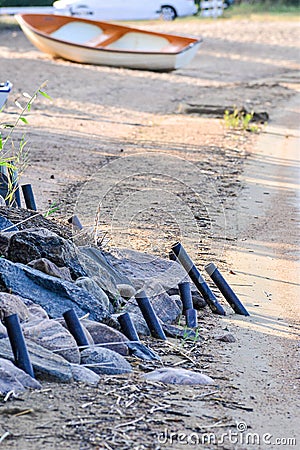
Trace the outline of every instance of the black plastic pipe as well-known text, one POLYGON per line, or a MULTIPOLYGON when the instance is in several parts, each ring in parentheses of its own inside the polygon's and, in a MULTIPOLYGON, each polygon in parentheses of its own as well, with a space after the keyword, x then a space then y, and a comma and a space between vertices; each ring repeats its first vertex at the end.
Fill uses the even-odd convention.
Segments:
POLYGON ((219 303, 217 299, 200 273, 191 259, 188 255, 183 247, 180 243, 176 243, 176 244, 172 246, 172 250, 176 256, 178 260, 184 268, 195 285, 200 293, 203 297, 212 311, 213 312, 220 315, 226 315, 225 311, 219 303))
POLYGON ((31 184, 26 184, 21 186, 22 188, 24 198, 27 209, 29 209, 34 211, 38 210, 37 209, 33 192, 31 184))
POLYGON ((176 256, 173 251, 170 251, 169 254, 169 260, 176 261, 177 260, 176 256))
POLYGON ((185 311, 186 325, 190 328, 196 328, 198 325, 197 317, 197 313, 195 309, 191 308, 192 309, 188 309, 185 311))
POLYGON ((73 336, 77 343, 78 347, 85 347, 89 346, 89 343, 87 339, 86 335, 74 309, 71 309, 63 313, 63 316, 68 329, 73 336))
POLYGON ((118 320, 121 327, 121 329, 124 335, 131 341, 135 342, 139 342, 139 337, 137 333, 136 329, 128 312, 125 313, 118 316, 118 320))
POLYGON ((230 305, 235 312, 240 315, 249 316, 248 312, 242 304, 232 289, 214 264, 212 263, 205 265, 205 269, 213 281, 230 305))
POLYGON ((73 215, 72 217, 68 219, 68 221, 75 229, 82 230, 83 228, 83 227, 77 215, 73 215))
POLYGON ((188 282, 182 282, 178 284, 178 285, 180 297, 183 305, 183 312, 184 312, 189 309, 193 309, 193 303, 192 299, 190 283, 188 282))
POLYGON ((33 368, 30 359, 25 341, 22 330, 20 325, 19 318, 17 314, 12 314, 12 315, 5 317, 4 321, 14 356, 15 364, 17 367, 21 369, 33 378, 35 378, 33 368))
POLYGON ((155 312, 145 292, 141 290, 135 297, 139 307, 147 324, 149 329, 152 336, 162 340, 166 340, 167 339, 163 330, 159 322, 155 312))

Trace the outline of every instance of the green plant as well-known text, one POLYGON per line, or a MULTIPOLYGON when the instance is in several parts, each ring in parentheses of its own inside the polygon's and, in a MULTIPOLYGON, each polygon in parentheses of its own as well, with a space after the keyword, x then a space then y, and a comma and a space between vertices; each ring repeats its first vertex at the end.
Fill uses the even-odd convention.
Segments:
POLYGON ((19 175, 26 169, 28 162, 28 152, 26 148, 27 142, 24 134, 19 140, 17 146, 12 136, 20 121, 28 125, 28 119, 25 117, 26 113, 30 112, 32 104, 36 99, 39 94, 46 98, 51 99, 51 97, 43 90, 46 85, 46 81, 31 95, 25 92, 22 95, 22 99, 25 99, 25 105, 21 104, 19 98, 15 102, 16 106, 21 110, 14 123, 0 122, 0 170, 5 176, 7 180, 7 195, 5 199, 10 206, 13 203, 15 190, 17 186, 19 175), (2 130, 8 131, 5 137, 2 130))
POLYGON ((60 206, 58 202, 54 201, 54 202, 50 204, 48 210, 43 214, 45 218, 46 218, 59 211, 60 210, 60 206))
POLYGON ((251 122, 253 118, 254 114, 253 112, 249 113, 242 111, 241 112, 238 108, 234 108, 233 113, 228 110, 225 111, 224 116, 225 125, 227 128, 241 130, 254 132, 258 132, 259 131, 259 127, 251 122))

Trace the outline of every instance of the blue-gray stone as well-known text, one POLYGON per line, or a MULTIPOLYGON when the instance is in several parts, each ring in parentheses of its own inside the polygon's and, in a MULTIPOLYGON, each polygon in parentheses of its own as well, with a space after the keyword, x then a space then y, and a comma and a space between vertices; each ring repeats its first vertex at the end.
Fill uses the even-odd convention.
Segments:
POLYGON ((127 362, 125 358, 119 354, 113 351, 106 348, 93 346, 84 349, 81 353, 81 364, 98 374, 106 374, 111 375, 115 374, 130 373, 132 370, 131 365, 127 362))
POLYGON ((0 215, 0 231, 4 232, 18 231, 18 229, 11 221, 4 217, 0 215))
POLYGON ((102 304, 88 292, 72 283, 49 275, 22 264, 14 263, 3 258, 0 258, 0 284, 5 290, 31 300, 43 307, 51 318, 59 318, 67 310, 73 308, 79 317, 89 313, 90 320, 100 321, 109 316, 103 309, 102 304))
MULTIPOLYGON (((51 381, 64 382, 70 382, 74 380, 71 365, 71 364, 62 357, 48 350, 33 342, 26 341, 27 348, 34 372, 35 376, 51 381)), ((9 339, 5 338, 0 340, 0 357, 14 362, 14 358, 10 344, 9 339)))

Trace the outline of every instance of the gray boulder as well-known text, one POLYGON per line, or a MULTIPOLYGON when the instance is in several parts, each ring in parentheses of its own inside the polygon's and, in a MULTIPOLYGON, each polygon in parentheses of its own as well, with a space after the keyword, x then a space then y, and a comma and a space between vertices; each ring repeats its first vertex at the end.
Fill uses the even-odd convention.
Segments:
POLYGON ((28 299, 22 299, 25 304, 27 307, 30 314, 30 319, 38 318, 43 319, 49 319, 49 317, 47 313, 41 306, 36 303, 35 303, 28 299))
POLYGON ((22 370, 18 368, 10 361, 6 359, 0 359, 0 393, 5 394, 13 389, 16 392, 25 390, 25 388, 38 389, 42 387, 39 382, 27 374, 22 370))
POLYGON ((117 287, 116 281, 112 273, 109 272, 105 266, 103 266, 93 258, 88 256, 87 252, 81 249, 80 257, 80 261, 89 277, 93 279, 104 292, 108 295, 109 299, 113 306, 118 306, 120 298, 121 297, 117 287))
POLYGON ((82 382, 91 385, 96 386, 99 382, 101 377, 94 372, 83 366, 79 365, 71 364, 71 369, 74 381, 78 382, 82 382))
POLYGON ((148 284, 156 284, 160 285, 162 290, 155 294, 160 294, 174 287, 177 287, 179 282, 187 279, 187 275, 185 271, 179 263, 153 255, 128 249, 114 249, 105 256, 114 269, 121 273, 129 279, 136 289, 141 289, 146 290, 148 284))
POLYGON ((76 341, 69 331, 64 328, 60 323, 54 320, 37 318, 22 324, 22 328, 25 339, 34 342, 47 349, 63 357, 68 361, 75 364, 79 364, 80 360, 80 353, 76 341))
POLYGON ((70 270, 73 278, 75 279, 80 276, 85 276, 86 274, 79 262, 76 250, 74 244, 59 236, 55 233, 50 231, 45 228, 27 228, 29 229, 9 233, 9 238, 5 254, 6 258, 11 261, 26 264, 34 260, 42 258, 46 258, 60 267, 68 267, 70 270))
POLYGON ((195 384, 202 385, 206 385, 215 384, 214 380, 210 377, 204 374, 197 372, 181 368, 173 368, 163 367, 147 373, 143 375, 144 378, 151 381, 156 381, 169 384, 191 385, 195 384))
POLYGON ((125 299, 129 299, 135 295, 136 294, 136 290, 133 286, 126 284, 118 284, 117 287, 119 291, 121 296, 125 299))
POLYGON ((129 340, 122 333, 104 324, 84 319, 81 322, 88 331, 92 337, 95 344, 101 344, 101 348, 107 348, 124 356, 128 355, 128 348, 126 344, 129 340))
POLYGON ((10 391, 14 391, 15 393, 25 391, 25 388, 9 371, 5 370, 1 367, 0 368, 0 394, 4 395, 10 391))
POLYGON ((79 317, 89 313, 90 319, 100 321, 107 317, 107 312, 103 310, 101 303, 88 292, 72 283, 45 274, 32 268, 22 264, 16 264, 0 257, 0 286, 6 290, 14 294, 18 294, 29 299, 43 307, 49 316, 52 318, 62 317, 63 313, 69 309, 73 308, 79 317))
POLYGON ((4 321, 2 320, 7 316, 14 314, 18 315, 20 322, 26 321, 30 317, 30 313, 27 307, 22 300, 18 295, 9 294, 9 293, 0 292, 0 320, 4 321))
POLYGON ((72 282, 73 281, 71 275, 70 269, 66 267, 58 267, 57 265, 50 261, 46 258, 41 258, 29 262, 28 265, 33 268, 54 277, 60 278, 64 280, 72 282))
MULTIPOLYGON (((29 355, 33 368, 35 376, 47 380, 57 382, 69 382, 73 381, 73 376, 71 368, 71 364, 62 357, 33 342, 28 341, 26 342, 29 355)), ((14 358, 10 344, 9 339, 5 338, 0 340, 0 357, 14 362, 14 358)))
POLYGON ((98 347, 90 347, 85 349, 81 353, 81 364, 92 370, 98 374, 106 374, 110 375, 126 373, 130 373, 132 370, 131 365, 126 361, 124 357, 117 353, 113 351, 106 348, 98 347))
MULTIPOLYGON (((10 220, 5 217, 1 215, 0 216, 0 230, 1 232, 5 232, 18 231, 18 229, 10 220)), ((4 199, 4 205, 3 205, 1 200, 4 197, 0 196, 0 206, 5 206, 6 204, 4 199)))
POLYGON ((110 304, 108 297, 93 278, 85 277, 81 277, 76 280, 75 284, 81 288, 86 290, 87 291, 101 304, 104 311, 107 311, 107 314, 109 314, 109 310, 110 304))

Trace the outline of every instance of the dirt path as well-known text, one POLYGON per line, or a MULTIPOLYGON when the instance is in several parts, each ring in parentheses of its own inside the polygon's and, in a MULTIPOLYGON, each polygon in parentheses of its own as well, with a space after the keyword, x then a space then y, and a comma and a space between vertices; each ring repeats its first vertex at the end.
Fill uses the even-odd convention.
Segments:
POLYGON ((278 440, 278 446, 283 445, 287 448, 297 448, 299 443, 299 316, 300 281, 299 248, 299 199, 300 163, 299 154, 300 132, 299 126, 300 110, 300 96, 298 95, 276 114, 248 158, 242 178, 246 186, 237 202, 236 217, 228 223, 235 229, 231 231, 238 239, 231 249, 226 252, 226 258, 235 274, 227 276, 246 303, 251 316, 248 320, 241 320, 237 317, 229 317, 223 320, 236 330, 239 344, 235 352, 228 353, 233 379, 239 387, 244 397, 254 408, 253 413, 242 413, 236 419, 248 425, 248 432, 258 433, 263 448, 267 448, 278 440))

